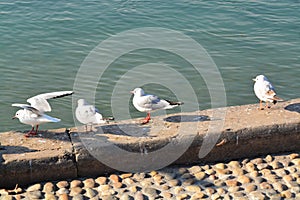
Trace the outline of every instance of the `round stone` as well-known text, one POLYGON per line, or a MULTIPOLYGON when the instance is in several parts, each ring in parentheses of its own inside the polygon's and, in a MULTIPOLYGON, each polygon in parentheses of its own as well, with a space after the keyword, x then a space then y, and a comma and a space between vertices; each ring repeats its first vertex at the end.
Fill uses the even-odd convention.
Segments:
POLYGON ((132 173, 124 173, 126 174, 121 174, 120 177, 122 179, 124 179, 132 177, 132 173))
POLYGON ((216 173, 217 176, 222 176, 230 174, 230 171, 227 169, 222 169, 216 168, 215 172, 216 170, 216 173))
POLYGON ((96 196, 98 193, 96 190, 89 188, 84 189, 86 190, 85 196, 89 197, 87 198, 92 198, 96 196))
POLYGON ((254 184, 249 184, 244 187, 246 193, 249 193, 256 190, 257 188, 258 187, 254 184))
POLYGON ((25 195, 27 199, 41 199, 42 195, 41 191, 37 190, 33 191, 27 191, 25 195))
POLYGON ((199 172, 194 175, 197 180, 202 180, 206 177, 206 173, 201 171, 202 172, 199 172))
POLYGON ((60 181, 55 185, 59 188, 67 188, 69 185, 70 184, 66 181, 60 181))
POLYGON ((220 179, 216 179, 215 181, 214 179, 214 185, 218 187, 222 187, 226 185, 225 184, 224 181, 220 179))
POLYGON ((242 184, 247 184, 251 182, 251 180, 248 176, 244 175, 239 176, 237 177, 237 181, 241 183, 242 184))
POLYGON ((138 190, 136 186, 131 186, 130 188, 129 186, 129 191, 133 193, 136 193, 138 190))
POLYGON ((82 193, 82 191, 83 191, 81 187, 72 187, 70 190, 70 196, 75 196, 82 193))
POLYGON ((287 187, 281 183, 280 182, 276 182, 272 184, 273 187, 276 191, 281 192, 287 189, 287 187))
POLYGON ((168 182, 171 187, 178 186, 179 185, 179 181, 180 180, 175 179, 171 180, 168 182))
POLYGON ((299 167, 300 165, 300 158, 295 158, 297 159, 293 159, 291 162, 295 165, 299 167))
POLYGON ((254 164, 250 162, 251 163, 247 163, 246 165, 246 169, 249 173, 250 172, 256 171, 256 168, 254 164))
POLYGON ((196 193, 191 196, 191 200, 196 200, 201 199, 206 195, 202 192, 197 192, 199 193, 196 193))
POLYGON ((37 191, 41 189, 41 184, 35 184, 33 185, 28 187, 26 191, 28 192, 37 191))
POLYGON ((258 158, 251 160, 251 164, 252 163, 256 165, 264 163, 263 159, 261 158, 258 158))
POLYGON ((264 190, 272 189, 272 187, 269 183, 265 182, 261 182, 263 183, 260 183, 260 187, 263 191, 264 190))
POLYGON ((233 168, 232 171, 232 175, 236 176, 240 176, 244 174, 244 170, 240 168, 233 168))
POLYGON ((195 185, 188 185, 190 186, 186 186, 185 189, 187 192, 196 193, 200 192, 201 190, 201 188, 199 186, 195 185))
POLYGON ((215 189, 211 188, 206 188, 205 191, 208 196, 210 196, 216 192, 215 189))
POLYGON ((200 166, 194 166, 192 167, 191 167, 188 169, 191 174, 195 174, 203 170, 201 168, 200 166))
POLYGON ((165 199, 171 199, 173 195, 169 192, 167 191, 163 191, 161 194, 161 196, 165 199))
POLYGON ((185 173, 181 175, 181 178, 184 179, 188 179, 192 177, 193 176, 189 173, 185 173))
POLYGON ((105 177, 99 177, 94 181, 98 184, 101 185, 105 185, 107 182, 107 178, 105 177))
POLYGON ((78 194, 76 195, 71 199, 74 200, 84 200, 84 198, 82 194, 78 194))
POLYGON ((120 181, 119 177, 117 175, 113 174, 112 175, 111 174, 109 178, 112 183, 115 183, 120 181))
POLYGON ((240 163, 237 161, 230 161, 228 164, 229 168, 233 168, 231 169, 237 168, 241 168, 240 163))
POLYGON ((227 192, 223 189, 225 188, 219 187, 221 188, 217 188, 216 190, 219 195, 223 195, 227 192))
POLYGON ((79 180, 73 180, 72 182, 71 180, 70 187, 70 188, 77 187, 81 187, 82 186, 82 182, 79 180))
POLYGON ((54 194, 50 193, 46 193, 45 196, 45 200, 57 200, 56 196, 54 194))
POLYGON ((176 196, 176 200, 182 200, 187 198, 189 196, 186 194, 180 194, 176 196))
POLYGON ((83 181, 84 187, 85 188, 94 188, 95 187, 95 183, 94 179, 90 178, 88 179, 87 179, 83 181))
POLYGON ((257 191, 254 191, 249 193, 249 198, 251 199, 260 200, 264 200, 265 198, 265 197, 261 192, 257 191))
MULTIPOLYGON (((67 194, 66 193, 62 193, 64 194, 59 195, 59 200, 68 200, 69 199, 67 194)), ((62 189, 62 188, 61 187, 61 189, 62 189)))
POLYGON ((122 194, 120 198, 120 200, 130 200, 131 198, 128 194, 124 193, 126 194, 122 194))
POLYGON ((113 187, 114 189, 118 189, 122 188, 123 184, 120 182, 115 182, 117 183, 113 183, 113 187))
POLYGON ((182 186, 186 186, 191 185, 196 181, 193 179, 187 179, 189 180, 185 180, 182 182, 182 186))
POLYGON ((294 159, 299 157, 299 154, 297 153, 293 153, 289 155, 290 160, 291 159, 294 159))
POLYGON ((281 195, 283 198, 290 199, 293 197, 293 194, 288 190, 281 192, 281 195))
POLYGON ((139 191, 135 193, 134 198, 136 200, 144 200, 145 199, 144 196, 141 191, 139 191))
POLYGON ((285 177, 284 175, 282 179, 287 183, 291 183, 290 182, 294 181, 292 176, 290 175, 285 175, 285 177))
POLYGON ((215 163, 215 168, 218 169, 223 169, 223 171, 226 167, 224 163, 217 163, 216 165, 215 163))
POLYGON ((207 169, 209 170, 205 170, 205 173, 208 175, 214 175, 216 173, 215 170, 211 169, 207 169))
POLYGON ((174 186, 174 194, 176 194, 177 195, 183 191, 185 190, 180 186, 176 186, 175 188, 174 186))
POLYGON ((238 181, 234 179, 229 179, 231 180, 226 180, 225 182, 228 187, 234 187, 238 186, 238 181))
POLYGON ((69 194, 69 190, 65 188, 60 188, 57 192, 56 190, 56 195, 59 195, 57 196, 64 194, 69 194))
POLYGON ((155 188, 149 187, 147 187, 143 189, 143 193, 147 195, 150 199, 153 199, 157 197, 158 196, 158 192, 155 188))
POLYGON ((242 189, 238 186, 234 186, 236 187, 229 187, 228 190, 229 193, 232 193, 240 191, 242 189))
POLYGON ((265 159, 267 163, 268 162, 272 162, 273 161, 273 157, 271 155, 267 155, 265 159))
POLYGON ((274 161, 270 163, 270 166, 273 168, 271 169, 276 169, 283 168, 283 166, 280 162, 276 161, 274 161))
POLYGON ((134 182, 131 178, 125 178, 125 180, 124 178, 122 182, 127 185, 129 186, 135 183, 134 182))
POLYGON ((50 182, 48 182, 44 185, 43 190, 43 192, 46 193, 53 193, 54 191, 54 184, 50 182))
POLYGON ((148 174, 153 177, 154 176, 158 174, 158 172, 156 171, 152 171, 148 174))

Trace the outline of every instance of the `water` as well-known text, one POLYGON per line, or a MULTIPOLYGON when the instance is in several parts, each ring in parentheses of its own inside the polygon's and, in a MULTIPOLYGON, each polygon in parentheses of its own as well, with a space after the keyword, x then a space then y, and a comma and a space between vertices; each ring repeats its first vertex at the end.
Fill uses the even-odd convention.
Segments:
MULTIPOLYGON (((299 73, 300 69, 300 0, 277 1, 273 0, 249 1, 210 1, 186 0, 122 1, 112 0, 108 1, 76 0, 72 1, 28 0, 22 1, 0 0, 0 82, 1 86, 0 107, 0 131, 19 130, 26 130, 31 128, 11 119, 17 109, 9 106, 13 103, 25 103, 27 98, 40 93, 61 90, 69 90, 73 88, 74 80, 81 64, 90 52, 102 41, 121 32, 135 28, 152 27, 161 27, 182 32, 191 37, 203 46, 214 60, 222 76, 225 86, 228 105, 238 105, 258 102, 252 90, 253 83, 251 79, 258 74, 265 73, 273 82, 279 95, 286 100, 299 97, 300 91, 299 73)), ((167 63, 185 75, 192 84, 200 103, 199 109, 210 108, 209 94, 204 81, 191 69, 189 64, 177 56, 172 55, 165 52, 141 50, 126 55, 115 62, 105 74, 96 94, 96 105, 106 117, 112 114, 110 105, 112 92, 118 80, 131 67, 145 63, 167 63)), ((50 101, 54 111, 49 115, 63 119, 61 123, 43 125, 42 129, 74 126, 72 112, 71 97, 50 101)), ((160 94, 160 96, 173 95, 164 85, 145 85, 148 92, 160 94)), ((130 112, 133 117, 145 115, 137 112, 130 105, 130 112)))

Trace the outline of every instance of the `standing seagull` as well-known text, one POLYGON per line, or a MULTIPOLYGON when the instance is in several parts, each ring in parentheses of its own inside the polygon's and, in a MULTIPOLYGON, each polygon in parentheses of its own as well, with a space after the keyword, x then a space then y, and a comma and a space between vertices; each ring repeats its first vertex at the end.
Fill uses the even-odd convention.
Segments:
POLYGON ((84 99, 80 99, 79 98, 77 107, 75 111, 75 115, 77 119, 80 123, 85 124, 87 131, 87 125, 90 124, 92 130, 92 125, 95 124, 100 124, 105 123, 109 120, 113 120, 113 118, 104 119, 102 115, 102 113, 101 115, 96 107, 95 109, 95 106, 88 104, 88 102, 84 99))
POLYGON ((260 105, 259 109, 262 110, 263 110, 262 103, 262 101, 266 102, 266 108, 270 108, 269 104, 268 106, 268 102, 275 104, 278 102, 276 101, 282 101, 284 100, 278 97, 277 97, 273 86, 272 85, 264 75, 259 75, 252 81, 255 81, 254 87, 254 91, 256 95, 259 99, 260 101, 260 105))
POLYGON ((55 92, 40 94, 31 98, 27 99, 27 102, 31 104, 30 105, 26 104, 12 104, 12 106, 17 107, 24 108, 22 109, 17 111, 14 117, 12 118, 14 119, 18 118, 21 123, 31 125, 32 127, 31 131, 30 131, 24 136, 28 137, 31 135, 35 135, 37 134, 39 125, 44 123, 51 122, 59 122, 60 120, 61 119, 51 117, 51 116, 44 114, 44 112, 49 112, 51 111, 51 107, 49 103, 46 101, 49 99, 59 98, 73 94, 73 91, 58 91, 60 92, 55 92), (36 126, 36 130, 34 132, 34 126, 36 126))
POLYGON ((172 102, 167 100, 159 99, 157 96, 149 94, 145 94, 142 88, 136 88, 130 93, 134 94, 133 100, 133 104, 136 109, 141 112, 147 112, 147 116, 146 117, 143 121, 142 124, 146 124, 151 120, 150 113, 152 111, 164 109, 171 109, 178 106, 183 104, 183 102, 172 102))

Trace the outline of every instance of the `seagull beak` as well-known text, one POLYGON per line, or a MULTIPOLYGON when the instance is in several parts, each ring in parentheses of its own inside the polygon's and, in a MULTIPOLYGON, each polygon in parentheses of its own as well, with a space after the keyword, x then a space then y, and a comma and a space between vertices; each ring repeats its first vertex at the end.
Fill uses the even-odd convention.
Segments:
POLYGON ((12 119, 13 120, 17 118, 16 116, 13 116, 12 119))
POLYGON ((251 80, 255 81, 253 82, 256 82, 256 79, 255 78, 251 80))
POLYGON ((134 91, 130 91, 131 94, 134 94, 134 91))

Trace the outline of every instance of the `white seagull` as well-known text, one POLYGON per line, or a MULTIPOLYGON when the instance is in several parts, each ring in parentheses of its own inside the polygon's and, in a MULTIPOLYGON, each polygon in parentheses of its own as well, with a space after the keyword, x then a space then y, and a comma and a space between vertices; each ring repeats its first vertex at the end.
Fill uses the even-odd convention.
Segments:
POLYGON ((86 125, 86 131, 87 129, 87 125, 89 124, 91 125, 91 129, 93 124, 101 124, 105 123, 109 120, 113 120, 113 118, 111 117, 107 119, 104 119, 102 115, 102 113, 101 115, 96 107, 95 109, 95 106, 88 104, 88 102, 84 99, 79 99, 77 103, 77 107, 75 111, 75 115, 78 121, 81 123, 86 125))
POLYGON ((136 109, 141 112, 147 112, 147 116, 146 117, 143 121, 142 124, 147 124, 150 120, 151 119, 150 112, 157 110, 166 109, 171 109, 178 106, 183 104, 183 102, 174 102, 167 100, 161 99, 154 95, 149 94, 145 94, 143 89, 139 88, 136 88, 130 92, 134 95, 133 100, 133 104, 136 109))
POLYGON ((259 109, 262 110, 263 110, 262 103, 263 101, 266 102, 266 108, 270 108, 269 104, 268 106, 268 102, 275 104, 278 102, 276 101, 283 101, 283 99, 282 99, 277 96, 273 86, 272 85, 264 75, 259 75, 252 81, 255 81, 254 87, 254 91, 256 95, 260 101, 260 105, 259 109))
POLYGON ((20 110, 18 110, 13 118, 14 119, 18 118, 21 123, 31 125, 32 127, 31 131, 30 131, 24 136, 28 137, 31 135, 36 135, 38 130, 39 125, 44 123, 51 122, 58 122, 61 120, 60 119, 52 117, 48 115, 44 114, 44 112, 49 112, 51 111, 51 107, 47 100, 50 99, 58 98, 70 95, 74 94, 73 93, 73 91, 57 91, 59 92, 55 92, 40 94, 31 98, 27 99, 27 102, 31 104, 30 105, 26 104, 21 104, 15 103, 11 106, 23 108, 20 110), (36 126, 36 130, 34 132, 34 126, 36 126))

